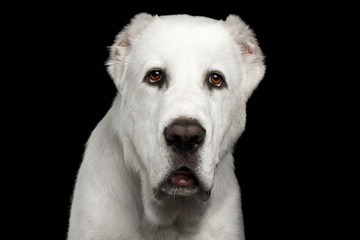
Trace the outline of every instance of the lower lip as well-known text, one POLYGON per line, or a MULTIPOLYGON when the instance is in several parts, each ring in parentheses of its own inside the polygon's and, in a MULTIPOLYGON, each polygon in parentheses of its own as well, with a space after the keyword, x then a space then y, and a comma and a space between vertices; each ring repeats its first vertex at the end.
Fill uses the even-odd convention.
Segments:
POLYGON ((175 173, 171 178, 171 182, 176 186, 183 187, 187 187, 191 186, 195 184, 195 180, 191 174, 175 173))
POLYGON ((197 185, 197 182, 195 177, 191 171, 187 169, 182 169, 182 168, 174 172, 170 179, 171 183, 175 186, 180 187, 189 187, 197 185))

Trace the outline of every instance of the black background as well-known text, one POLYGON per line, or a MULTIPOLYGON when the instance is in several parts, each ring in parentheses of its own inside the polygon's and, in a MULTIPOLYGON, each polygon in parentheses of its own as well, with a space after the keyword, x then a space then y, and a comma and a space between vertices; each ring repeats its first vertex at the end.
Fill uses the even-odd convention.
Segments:
POLYGON ((325 233, 334 230, 328 222, 336 211, 329 211, 328 193, 339 195, 340 188, 332 176, 341 174, 333 170, 336 163, 329 161, 329 156, 336 159, 338 155, 333 143, 340 141, 335 137, 334 116, 340 113, 331 110, 340 108, 324 87, 331 81, 323 75, 332 66, 319 64, 331 45, 327 40, 333 35, 329 31, 329 21, 324 15, 333 6, 325 5, 316 8, 308 3, 279 4, 238 1, 193 4, 181 1, 160 3, 151 2, 139 3, 120 2, 113 5, 91 3, 81 6, 66 4, 33 5, 21 7, 26 13, 11 31, 17 34, 11 49, 18 49, 14 61, 17 69, 11 70, 18 80, 18 91, 10 97, 19 109, 27 109, 19 113, 13 110, 11 116, 20 115, 17 119, 24 128, 17 131, 12 129, 11 140, 17 146, 21 144, 26 146, 24 150, 10 149, 15 156, 24 156, 24 178, 18 186, 22 193, 20 214, 15 216, 14 222, 31 223, 31 236, 47 239, 65 239, 68 223, 71 196, 77 171, 80 165, 85 144, 91 132, 109 109, 117 91, 106 71, 104 64, 108 56, 108 48, 112 43, 116 34, 139 12, 162 15, 167 14, 181 14, 200 15, 223 20, 230 14, 237 14, 254 30, 266 58, 267 71, 263 80, 248 102, 246 130, 239 140, 234 153, 236 172, 242 191, 244 221, 247 240, 268 239, 322 239, 325 233), (26 139, 19 138, 19 134, 23 134, 28 131, 26 139), (16 101, 21 96, 25 96, 23 101, 16 101))

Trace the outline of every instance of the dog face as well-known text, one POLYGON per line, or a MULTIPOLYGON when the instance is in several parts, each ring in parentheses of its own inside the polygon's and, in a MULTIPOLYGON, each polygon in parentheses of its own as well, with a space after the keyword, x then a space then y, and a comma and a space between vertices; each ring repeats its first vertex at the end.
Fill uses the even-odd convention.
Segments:
POLYGON ((140 174, 143 183, 153 190, 153 197, 157 199, 167 196, 201 197, 206 200, 210 195, 217 166, 226 154, 232 151, 233 146, 244 129, 246 117, 246 101, 262 78, 265 70, 262 53, 252 32, 238 16, 231 15, 224 21, 218 21, 208 18, 183 15, 169 16, 151 16, 147 14, 138 14, 132 21, 117 37, 112 47, 108 64, 108 71, 114 80, 118 90, 118 94, 114 106, 118 110, 115 125, 119 134, 125 135, 137 156, 126 158, 126 164, 140 174))

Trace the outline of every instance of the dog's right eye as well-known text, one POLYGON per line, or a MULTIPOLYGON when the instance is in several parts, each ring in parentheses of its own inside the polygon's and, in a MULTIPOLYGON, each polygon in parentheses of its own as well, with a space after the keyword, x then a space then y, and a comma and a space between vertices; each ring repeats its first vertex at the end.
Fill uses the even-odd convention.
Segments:
POLYGON ((150 71, 148 75, 149 83, 156 83, 162 80, 163 75, 161 71, 159 70, 153 70, 151 71, 150 71))

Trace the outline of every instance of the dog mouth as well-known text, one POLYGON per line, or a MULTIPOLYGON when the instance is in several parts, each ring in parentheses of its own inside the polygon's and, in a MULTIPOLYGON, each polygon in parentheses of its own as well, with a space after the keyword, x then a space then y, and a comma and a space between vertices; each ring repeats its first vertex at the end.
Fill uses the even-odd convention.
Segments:
POLYGON ((192 172, 191 171, 191 170, 185 167, 182 167, 173 173, 170 178, 171 183, 175 186, 180 187, 194 187, 198 186, 198 182, 196 178, 192 172))
POLYGON ((199 192, 201 187, 200 186, 199 182, 195 174, 187 167, 182 167, 177 170, 171 173, 167 179, 166 177, 166 179, 160 187, 161 192, 174 196, 190 196, 195 194, 199 192))

